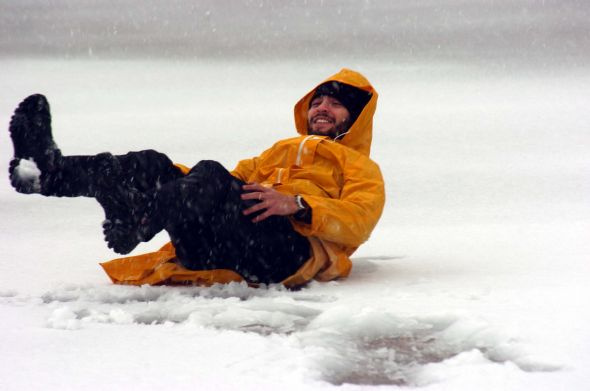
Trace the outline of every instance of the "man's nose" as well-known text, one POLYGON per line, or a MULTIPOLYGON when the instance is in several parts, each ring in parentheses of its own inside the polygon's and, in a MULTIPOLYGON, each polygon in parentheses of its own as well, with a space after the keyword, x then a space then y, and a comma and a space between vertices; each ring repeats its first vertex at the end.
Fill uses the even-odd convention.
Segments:
POLYGON ((328 111, 329 107, 329 103, 325 101, 324 101, 319 104, 317 108, 319 112, 320 111, 328 111))

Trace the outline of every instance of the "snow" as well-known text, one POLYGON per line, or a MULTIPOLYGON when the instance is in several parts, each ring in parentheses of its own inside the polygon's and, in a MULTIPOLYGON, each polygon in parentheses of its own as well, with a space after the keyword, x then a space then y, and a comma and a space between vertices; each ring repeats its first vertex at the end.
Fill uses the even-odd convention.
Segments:
POLYGON ((15 168, 14 173, 15 175, 14 180, 18 182, 24 182, 32 184, 31 190, 39 192, 41 188, 40 180, 41 172, 37 166, 34 160, 20 159, 17 166, 15 168))
MULTIPOLYGON (((113 29, 122 40, 92 34, 93 56, 74 55, 86 46, 76 28, 62 22, 49 32, 42 27, 52 20, 38 16, 32 33, 9 24, 13 5, 3 4, 4 32, 0 41, 2 69, 0 111, 0 173, 0 308, 0 390, 244 389, 327 390, 393 389, 456 390, 587 390, 590 383, 589 289, 590 175, 590 74, 584 54, 588 35, 580 23, 566 24, 572 12, 582 18, 586 10, 576 2, 545 2, 542 8, 523 1, 510 3, 522 11, 519 17, 504 19, 500 12, 471 26, 469 17, 480 8, 447 1, 442 9, 421 1, 425 15, 398 5, 390 19, 355 25, 356 37, 388 32, 387 28, 404 29, 400 21, 415 26, 378 56, 344 56, 343 46, 332 56, 317 59, 318 50, 328 50, 336 38, 309 49, 305 58, 261 56, 183 56, 153 55, 166 42, 149 46, 146 57, 125 24, 113 29), (175 161, 190 166, 202 159, 215 159, 231 169, 239 159, 255 156, 276 141, 294 135, 292 106, 308 89, 343 66, 360 70, 380 92, 371 157, 380 165, 386 182, 387 202, 382 219, 369 240, 353 256, 354 267, 349 279, 325 283, 314 282, 295 292, 276 286, 255 289, 237 283, 209 287, 113 286, 97 263, 115 257, 102 240, 102 211, 92 199, 16 194, 6 174, 13 153, 7 128, 13 111, 25 96, 38 92, 47 95, 52 108, 54 138, 64 154, 123 153, 150 147, 166 153, 175 161), (460 39, 444 44, 442 57, 421 22, 439 14, 454 27, 444 32, 460 39), (537 32, 560 32, 566 39, 520 45, 537 32), (131 57, 107 56, 104 48, 130 45, 131 57), (66 49, 51 46, 68 27, 75 29, 66 49), (505 40, 510 30, 526 29, 513 46, 505 40), (55 50, 56 57, 37 56, 40 42, 44 53, 55 50), (491 21, 502 21, 502 29, 484 29, 491 21), (480 45, 488 37, 494 40, 491 46, 480 45), (25 54, 16 48, 25 40, 25 54)), ((259 54, 278 45, 296 52, 283 36, 297 30, 301 10, 291 1, 293 20, 286 30, 256 49, 259 54)), ((232 35, 214 2, 204 2, 220 35, 208 42, 205 53, 232 35)), ((377 18, 376 11, 386 15, 384 2, 364 2, 361 14, 377 18)), ((168 239, 162 234, 134 251, 133 255, 158 248, 168 239)), ((146 7, 136 15, 140 33, 150 35, 141 12, 151 17, 158 9, 146 7)), ((88 27, 107 16, 118 22, 130 8, 126 12, 100 11, 88 27)), ((186 42, 203 38, 190 31, 170 53, 186 51, 186 42)), ((34 162, 22 161, 18 174, 35 179, 34 162)), ((238 40, 240 46, 260 32, 256 27, 238 40)), ((319 16, 317 3, 310 10, 312 21, 319 16)), ((181 32, 188 17, 173 25, 181 32)), ((341 12, 346 14, 350 3, 343 2, 341 12)), ((490 11, 493 3, 481 2, 490 11)))
MULTIPOLYGON (((351 278, 331 283, 314 283, 295 293, 277 286, 255 289, 239 284, 210 287, 135 287, 111 285, 96 263, 116 256, 101 241, 102 210, 89 199, 48 198, 14 193, 6 176, 1 187, 2 241, 0 302, 3 358, 0 379, 2 389, 54 389, 193 388, 195 384, 216 388, 313 389, 418 386, 431 390, 458 389, 583 389, 589 380, 584 367, 589 361, 587 288, 590 215, 588 204, 587 109, 590 81, 587 74, 517 75, 483 75, 474 69, 449 72, 439 81, 436 67, 430 70, 400 67, 394 72, 378 61, 362 68, 381 93, 372 157, 381 165, 386 180, 388 200, 382 220, 369 241, 355 255, 351 278)), ((290 105, 312 85, 333 70, 321 64, 306 70, 298 64, 181 62, 56 60, 4 61, 8 84, 1 110, 6 129, 12 110, 27 93, 44 92, 50 98, 56 142, 67 155, 154 147, 169 154, 176 161, 191 165, 201 158, 216 158, 229 167, 242 157, 251 156, 292 131, 290 105), (231 92, 218 85, 237 85, 231 92), (262 79, 267 85, 263 92, 258 88, 262 79)), ((167 239, 161 234, 151 243, 143 244, 134 253, 155 249, 167 239)), ((11 156, 9 136, 5 131, 1 154, 11 156)))

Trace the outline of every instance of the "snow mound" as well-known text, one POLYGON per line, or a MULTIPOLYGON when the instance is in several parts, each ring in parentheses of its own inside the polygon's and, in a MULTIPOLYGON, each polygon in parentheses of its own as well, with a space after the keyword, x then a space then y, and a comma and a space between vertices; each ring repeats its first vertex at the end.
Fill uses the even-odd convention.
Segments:
MULTIPOLYGON (((265 335, 273 333, 288 334, 302 329, 321 312, 305 303, 324 302, 331 299, 314 295, 296 293, 290 294, 281 286, 259 289, 250 288, 244 283, 233 283, 226 285, 216 285, 210 288, 196 287, 157 287, 149 286, 135 287, 127 286, 93 287, 67 286, 44 294, 41 298, 44 303, 56 308, 60 316, 66 307, 67 314, 83 324, 103 323, 124 324, 134 323, 147 325, 172 324, 183 324, 227 330, 255 332, 265 335)), ((50 321, 48 327, 65 328, 62 321, 56 322, 50 321)))
POLYGON ((468 375, 475 367, 480 371, 508 370, 513 371, 547 371, 560 369, 559 365, 532 355, 525 343, 494 329, 486 320, 452 313, 424 316, 397 315, 395 308, 379 308, 345 304, 328 295, 315 294, 306 289, 294 292, 277 285, 254 290, 243 283, 206 287, 64 286, 44 294, 35 300, 39 305, 47 306, 52 310, 45 325, 50 328, 65 330, 124 325, 140 327, 178 327, 198 330, 211 329, 220 332, 240 332, 278 339, 300 352, 305 370, 314 379, 337 385, 347 384, 400 385, 422 386, 443 381, 450 381, 460 372, 468 375))

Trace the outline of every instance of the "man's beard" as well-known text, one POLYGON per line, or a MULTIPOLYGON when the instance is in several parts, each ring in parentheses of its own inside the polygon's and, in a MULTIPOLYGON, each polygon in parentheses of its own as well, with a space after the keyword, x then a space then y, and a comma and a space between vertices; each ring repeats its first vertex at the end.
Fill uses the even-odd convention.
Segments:
POLYGON ((348 119, 335 125, 333 129, 327 134, 322 133, 314 130, 312 128, 311 120, 308 121, 308 135, 328 136, 333 139, 335 139, 340 136, 346 133, 350 127, 350 120, 348 119))

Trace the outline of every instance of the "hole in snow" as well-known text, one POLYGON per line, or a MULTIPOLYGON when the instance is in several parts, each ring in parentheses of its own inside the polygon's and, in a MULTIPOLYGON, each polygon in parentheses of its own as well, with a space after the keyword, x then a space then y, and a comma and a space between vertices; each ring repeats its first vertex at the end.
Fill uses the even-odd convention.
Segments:
POLYGON ((325 357, 321 376, 324 380, 336 385, 348 384, 377 385, 409 385, 414 383, 413 377, 420 367, 432 363, 439 363, 460 353, 448 348, 445 344, 426 333, 417 333, 413 335, 409 332, 408 335, 398 336, 386 336, 368 340, 352 341, 347 345, 336 349, 331 354, 334 358, 333 362, 325 357))
POLYGON ((502 366, 508 363, 521 370, 528 371, 558 370, 558 366, 531 360, 523 344, 497 333, 484 321, 476 321, 454 317, 404 318, 373 309, 337 308, 324 312, 311 322, 299 336, 310 363, 310 367, 320 379, 336 385, 348 384, 371 385, 423 386, 439 380, 442 376, 436 373, 449 373, 446 369, 458 366, 465 368, 476 365, 502 366))

